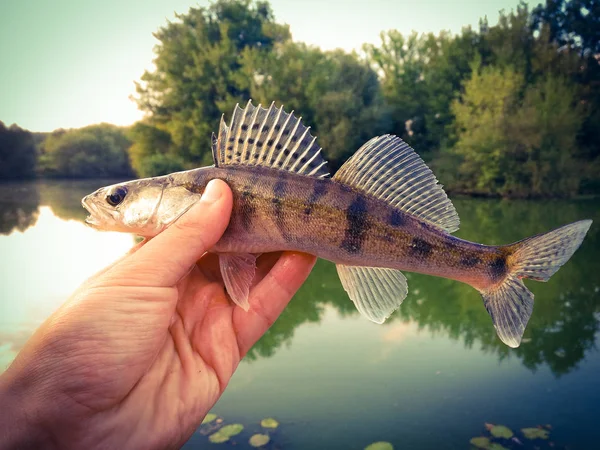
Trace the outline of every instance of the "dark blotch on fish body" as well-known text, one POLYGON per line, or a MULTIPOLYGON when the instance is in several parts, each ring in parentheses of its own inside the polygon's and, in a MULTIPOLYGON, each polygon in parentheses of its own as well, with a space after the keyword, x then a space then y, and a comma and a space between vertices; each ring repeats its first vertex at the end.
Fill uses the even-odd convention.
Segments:
POLYGON ((398 227, 403 226, 406 222, 405 218, 403 214, 403 213, 398 210, 394 209, 390 215, 389 224, 394 227, 398 227))
POLYGON ((495 259, 490 263, 489 268, 490 277, 495 281, 504 278, 508 270, 508 269, 505 257, 502 256, 495 259))
POLYGON ((466 268, 470 268, 475 266, 481 263, 481 259, 479 257, 473 256, 467 256, 460 259, 459 264, 466 268))
POLYGON ((272 202, 274 206, 275 222, 284 240, 288 241, 292 240, 286 228, 283 203, 282 201, 284 197, 286 192, 287 183, 284 179, 280 179, 273 185, 273 195, 272 202))
POLYGON ((347 252, 355 254, 361 251, 367 232, 369 228, 367 202, 362 196, 357 196, 350 205, 346 212, 346 228, 344 237, 340 246, 340 248, 346 250, 347 252))
POLYGON ((327 186, 325 182, 315 182, 311 195, 305 205, 304 214, 308 217, 312 212, 316 203, 326 194, 327 190, 327 186))
POLYGON ((240 203, 241 222, 244 228, 247 229, 251 228, 253 218, 256 213, 256 208, 254 204, 254 195, 247 186, 242 193, 240 203))
POLYGON ((411 254, 426 258, 431 254, 432 247, 429 243, 424 240, 420 238, 416 237, 417 238, 413 238, 411 245, 411 254))

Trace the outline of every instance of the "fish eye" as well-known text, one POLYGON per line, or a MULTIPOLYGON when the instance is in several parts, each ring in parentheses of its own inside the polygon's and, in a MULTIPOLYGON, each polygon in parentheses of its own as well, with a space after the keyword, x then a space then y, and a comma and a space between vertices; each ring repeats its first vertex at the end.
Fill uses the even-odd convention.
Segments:
POLYGON ((127 190, 124 186, 121 186, 117 187, 111 192, 106 196, 106 201, 112 206, 116 206, 120 204, 123 200, 127 194, 127 190))

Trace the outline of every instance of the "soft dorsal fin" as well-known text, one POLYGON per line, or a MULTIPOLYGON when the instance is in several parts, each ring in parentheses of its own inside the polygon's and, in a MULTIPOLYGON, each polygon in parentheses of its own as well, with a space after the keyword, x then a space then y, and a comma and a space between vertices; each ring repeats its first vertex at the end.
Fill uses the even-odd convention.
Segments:
POLYGON ((459 227, 459 217, 454 207, 434 175, 415 151, 397 136, 385 135, 372 139, 363 145, 339 170, 332 178, 342 183, 352 186, 378 198, 382 199, 403 211, 444 229, 449 232, 455 232, 459 227))
POLYGON ((316 140, 309 132, 310 128, 305 127, 299 118, 285 112, 282 106, 276 109, 273 104, 267 109, 260 106, 254 107, 250 101, 243 110, 236 104, 229 128, 222 117, 218 137, 213 143, 213 156, 217 167, 229 165, 260 165, 305 175, 322 178, 329 175, 326 163, 321 154, 321 148, 317 145, 316 140))

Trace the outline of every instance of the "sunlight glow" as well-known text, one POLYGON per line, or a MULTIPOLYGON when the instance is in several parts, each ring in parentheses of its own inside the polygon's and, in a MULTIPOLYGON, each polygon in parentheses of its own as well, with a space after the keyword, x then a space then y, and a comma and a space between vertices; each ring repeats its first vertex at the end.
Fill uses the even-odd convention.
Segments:
POLYGON ((83 281, 124 254, 135 243, 131 235, 120 233, 100 233, 75 220, 65 221, 55 216, 50 207, 41 206, 37 224, 23 232, 0 237, 0 254, 11 263, 4 266, 3 281, 3 300, 0 304, 0 328, 4 329, 7 324, 21 324, 28 328, 34 328, 66 300, 83 281))

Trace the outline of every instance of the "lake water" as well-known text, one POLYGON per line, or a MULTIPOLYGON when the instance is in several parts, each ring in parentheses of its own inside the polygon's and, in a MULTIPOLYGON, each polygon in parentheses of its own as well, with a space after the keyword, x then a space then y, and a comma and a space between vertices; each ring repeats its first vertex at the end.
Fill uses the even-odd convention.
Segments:
MULTIPOLYGON (((184 448, 249 448, 248 437, 261 430, 260 419, 274 416, 280 423, 267 447, 274 449, 362 449, 374 441, 388 441, 397 449, 469 449, 471 437, 490 435, 484 424, 504 424, 516 433, 517 440, 498 441, 507 448, 600 448, 600 357, 598 348, 600 313, 600 201, 514 201, 458 199, 454 201, 461 218, 460 237, 488 244, 508 243, 579 219, 592 218, 595 222, 578 253, 547 283, 527 282, 537 299, 521 348, 511 349, 499 342, 477 291, 453 281, 407 273, 410 293, 400 309, 383 325, 375 325, 360 317, 342 289, 333 265, 320 260, 310 278, 271 329, 243 361, 226 392, 213 410, 226 424, 241 423, 246 429, 227 444, 209 444, 204 424, 184 448), (543 426, 549 433, 549 440, 529 441, 522 436, 521 428, 543 426)), ((0 312, 0 372, 8 365, 34 330, 87 277, 124 253, 135 242, 132 235, 96 232, 82 224, 86 214, 79 204, 82 196, 108 182, 88 181, 84 182, 44 182, 0 185, 0 254, 3 260, 0 312)))

